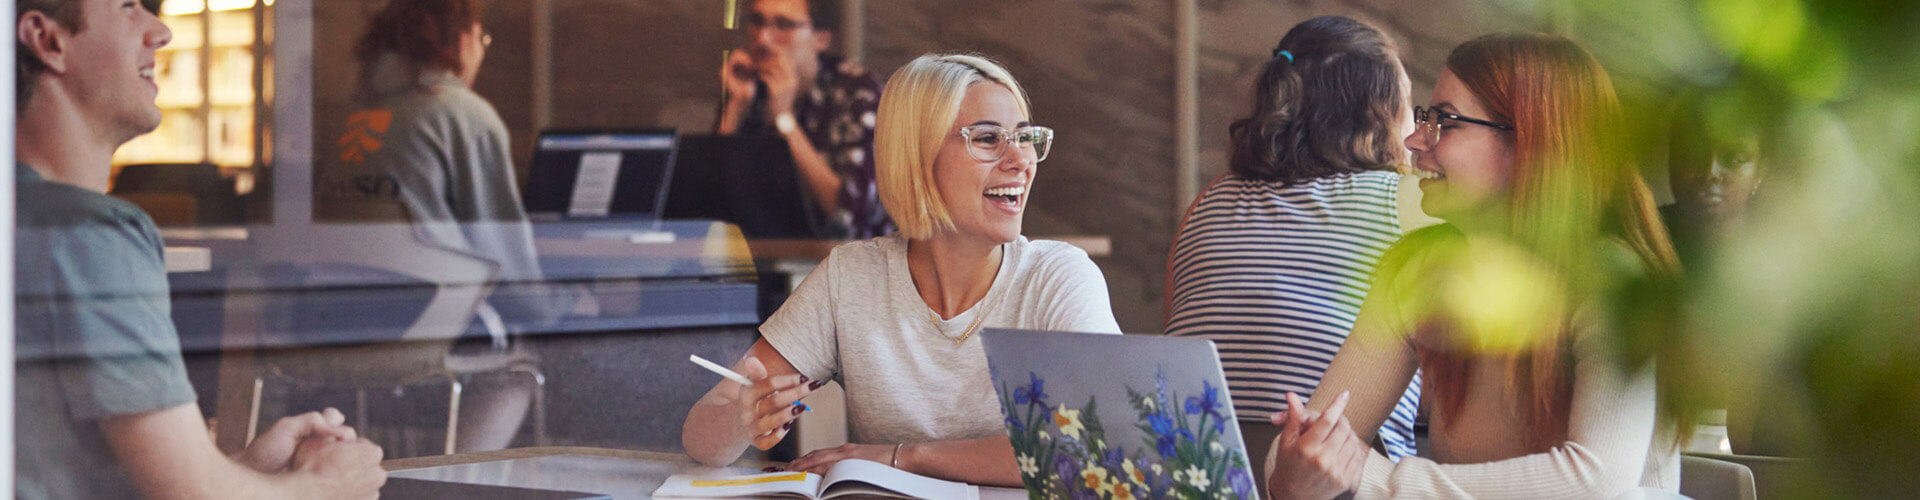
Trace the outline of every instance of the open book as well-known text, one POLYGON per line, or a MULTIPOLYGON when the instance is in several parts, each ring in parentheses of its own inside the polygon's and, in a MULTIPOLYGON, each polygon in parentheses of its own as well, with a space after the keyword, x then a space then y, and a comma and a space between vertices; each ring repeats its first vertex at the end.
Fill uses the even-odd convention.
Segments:
POLYGON ((780 472, 740 476, 718 477, 683 474, 672 475, 652 495, 658 498, 702 498, 758 496, 788 496, 812 499, 826 499, 854 495, 933 500, 978 500, 979 487, 967 484, 924 477, 867 460, 849 459, 836 463, 825 476, 802 472, 780 472))

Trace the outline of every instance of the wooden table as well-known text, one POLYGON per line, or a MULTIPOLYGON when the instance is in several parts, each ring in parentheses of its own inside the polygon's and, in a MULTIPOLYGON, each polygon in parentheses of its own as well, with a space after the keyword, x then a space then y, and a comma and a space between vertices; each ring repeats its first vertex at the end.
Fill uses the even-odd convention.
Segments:
MULTIPOLYGON (((533 447, 429 456, 387 460, 382 463, 382 467, 390 472, 414 471, 460 465, 566 455, 613 458, 623 460, 646 461, 678 466, 698 467, 697 463, 687 455, 644 451, 601 448, 556 446, 552 447, 533 447)), ((744 460, 735 464, 739 468, 757 470, 777 463, 744 460)), ((394 475, 398 477, 414 477, 413 473, 394 475)))
POLYGON ((212 270, 212 258, 210 249, 205 247, 183 246, 166 246, 164 250, 164 266, 167 273, 203 272, 212 270))
MULTIPOLYGON (((576 447, 537 447, 391 460, 382 463, 392 477, 606 494, 617 500, 646 499, 673 473, 729 470, 742 474, 758 473, 762 467, 775 464, 753 461, 741 461, 726 469, 701 466, 685 455, 639 451, 576 447)), ((980 499, 1026 499, 1025 490, 1008 488, 982 487, 980 499)))
MULTIPOLYGON (((833 248, 853 240, 807 239, 760 239, 747 242, 753 257, 757 259, 783 259, 824 260, 833 248)), ((1086 251, 1091 257, 1099 258, 1111 255, 1112 245, 1110 237, 1102 235, 1059 235, 1055 236, 1032 236, 1030 240, 1052 240, 1065 242, 1086 251)))
MULTIPOLYGON (((627 257, 636 256, 667 257, 671 256, 686 257, 713 256, 714 248, 710 248, 702 241, 645 242, 639 243, 616 239, 542 238, 535 241, 539 254, 545 256, 590 257, 627 257)), ((745 241, 751 257, 757 259, 802 260, 818 261, 825 259, 833 248, 856 240, 822 239, 756 239, 745 241)), ((1109 257, 1112 251, 1111 237, 1099 235, 1034 236, 1030 239, 1062 241, 1082 249, 1094 258, 1109 257)))

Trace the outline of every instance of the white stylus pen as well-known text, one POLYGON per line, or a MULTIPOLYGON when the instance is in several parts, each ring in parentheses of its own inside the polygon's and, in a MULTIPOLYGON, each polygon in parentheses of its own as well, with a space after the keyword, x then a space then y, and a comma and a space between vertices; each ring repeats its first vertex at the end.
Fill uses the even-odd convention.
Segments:
MULTIPOLYGON (((730 380, 734 381, 743 385, 753 386, 753 381, 743 375, 698 356, 690 354, 689 359, 693 362, 730 380)), ((804 411, 811 411, 811 407, 797 400, 790 403, 794 406, 800 407, 804 411)))
POLYGON ((690 355, 689 360, 728 379, 744 385, 753 385, 753 381, 747 377, 696 355, 690 355))

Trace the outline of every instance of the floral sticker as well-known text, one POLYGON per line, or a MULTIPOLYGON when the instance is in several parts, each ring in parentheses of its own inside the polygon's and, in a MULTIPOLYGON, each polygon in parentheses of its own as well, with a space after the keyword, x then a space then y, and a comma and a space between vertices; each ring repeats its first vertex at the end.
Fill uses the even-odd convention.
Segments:
POLYGON ((1045 380, 1031 371, 1026 385, 1002 388, 999 393, 1022 477, 1032 499, 1059 498, 1077 500, 1130 500, 1138 498, 1257 498, 1245 453, 1234 443, 1223 443, 1229 418, 1223 389, 1203 380, 1197 393, 1184 397, 1169 386, 1164 370, 1157 368, 1153 390, 1143 393, 1128 385, 1126 402, 1137 418, 1130 424, 1148 436, 1137 443, 1109 442, 1106 424, 1099 419, 1097 398, 1091 397, 1076 408, 1066 401, 1054 401, 1045 391, 1045 380))

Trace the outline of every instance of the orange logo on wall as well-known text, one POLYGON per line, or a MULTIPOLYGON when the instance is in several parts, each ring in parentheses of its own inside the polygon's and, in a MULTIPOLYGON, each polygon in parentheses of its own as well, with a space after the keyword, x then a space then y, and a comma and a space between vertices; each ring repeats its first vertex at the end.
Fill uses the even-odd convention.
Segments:
POLYGON ((377 134, 384 134, 389 130, 392 120, 392 111, 384 109, 371 109, 357 112, 349 116, 347 123, 348 132, 340 138, 338 143, 342 147, 341 160, 356 165, 365 163, 367 153, 378 151, 384 146, 377 134))

